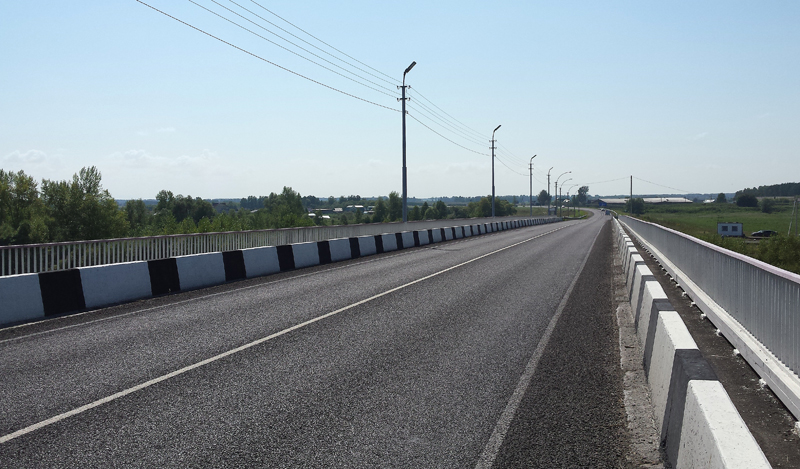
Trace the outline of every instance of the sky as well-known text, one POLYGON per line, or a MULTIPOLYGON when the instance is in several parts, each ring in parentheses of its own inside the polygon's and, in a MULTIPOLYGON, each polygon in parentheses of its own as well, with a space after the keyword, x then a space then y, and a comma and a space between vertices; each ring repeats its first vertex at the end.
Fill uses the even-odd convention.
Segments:
POLYGON ((491 134, 496 127, 495 187, 498 195, 529 194, 529 162, 533 154, 533 193, 547 189, 547 175, 574 194, 582 184, 598 195, 628 194, 632 175, 634 194, 734 192, 745 187, 800 181, 800 2, 689 1, 661 2, 639 1, 364 1, 142 0, 150 5, 217 38, 202 33, 135 0, 66 2, 32 0, 0 4, 0 168, 52 180, 69 179, 84 166, 97 166, 105 186, 116 199, 153 198, 159 190, 205 198, 235 198, 279 192, 286 185, 306 196, 381 195, 402 190, 402 117, 397 86, 411 61, 418 63, 408 74, 407 157, 409 197, 468 196, 491 194, 492 177, 491 134), (207 8, 251 30, 245 30, 201 8, 207 8))

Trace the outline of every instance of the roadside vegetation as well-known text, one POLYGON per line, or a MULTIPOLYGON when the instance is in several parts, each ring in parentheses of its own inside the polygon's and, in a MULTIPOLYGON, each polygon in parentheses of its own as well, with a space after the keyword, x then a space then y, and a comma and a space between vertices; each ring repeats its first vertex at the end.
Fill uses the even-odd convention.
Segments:
MULTIPOLYGON (((792 217, 793 201, 783 198, 754 200, 745 193, 736 198, 734 203, 721 202, 706 204, 686 204, 642 205, 642 213, 637 215, 640 219, 668 227, 725 248, 760 260, 791 272, 800 273, 800 238, 788 235, 792 217), (770 230, 778 232, 777 236, 757 240, 748 238, 722 237, 717 234, 717 222, 741 222, 746 235, 761 230, 770 230)), ((638 206, 634 200, 634 212, 638 206)))
MULTIPOLYGON (((280 192, 258 197, 252 196, 239 200, 214 203, 209 200, 162 190, 151 200, 134 199, 120 205, 102 185, 100 172, 95 166, 80 169, 71 180, 59 181, 44 180, 38 182, 22 171, 17 172, 0 170, 0 245, 11 245, 161 235, 251 230, 327 225, 392 222, 402 220, 402 198, 397 192, 391 192, 388 197, 366 198, 354 195, 323 199, 312 196, 303 196, 288 186, 280 192), (349 205, 363 207, 331 213, 335 207, 343 208, 349 205)), ((433 203, 409 204, 408 220, 454 219, 491 216, 491 197, 453 197, 451 206, 440 200, 433 203)), ((516 215, 517 211, 514 201, 496 198, 495 211, 497 216, 516 215)))

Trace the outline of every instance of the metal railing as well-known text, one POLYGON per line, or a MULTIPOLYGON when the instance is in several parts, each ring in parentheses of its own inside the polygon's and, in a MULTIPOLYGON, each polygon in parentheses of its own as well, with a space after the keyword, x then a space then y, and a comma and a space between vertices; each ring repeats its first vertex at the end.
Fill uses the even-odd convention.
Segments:
POLYGON ((628 217, 621 217, 628 227, 658 250, 722 308, 768 349, 785 365, 796 374, 800 368, 800 276, 749 257, 655 224, 628 217))
POLYGON ((370 224, 307 227, 245 231, 185 234, 54 243, 28 245, 0 246, 0 276, 44 272, 74 268, 127 262, 152 260, 187 255, 307 242, 376 234, 515 220, 530 217, 504 217, 498 218, 452 219, 370 224))

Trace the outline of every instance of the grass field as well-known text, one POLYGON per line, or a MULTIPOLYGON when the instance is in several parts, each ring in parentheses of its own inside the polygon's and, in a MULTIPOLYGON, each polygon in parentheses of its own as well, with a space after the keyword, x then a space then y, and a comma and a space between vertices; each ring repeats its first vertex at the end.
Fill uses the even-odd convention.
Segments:
POLYGON ((792 203, 784 203, 776 204, 772 213, 762 213, 759 208, 746 208, 738 207, 732 204, 715 204, 660 205, 646 206, 646 212, 641 218, 685 233, 702 239, 717 234, 717 222, 743 222, 743 230, 748 235, 757 230, 772 230, 784 235, 788 233, 791 220, 792 210, 792 203))
POLYGON ((761 212, 759 208, 744 208, 729 204, 645 205, 645 212, 640 218, 687 234, 737 252, 747 255, 792 272, 800 273, 800 239, 793 236, 787 236, 792 220, 792 203, 777 203, 771 213, 761 212), (717 222, 741 222, 746 236, 757 230, 772 230, 778 232, 779 236, 757 242, 743 238, 721 237, 717 234, 717 222))

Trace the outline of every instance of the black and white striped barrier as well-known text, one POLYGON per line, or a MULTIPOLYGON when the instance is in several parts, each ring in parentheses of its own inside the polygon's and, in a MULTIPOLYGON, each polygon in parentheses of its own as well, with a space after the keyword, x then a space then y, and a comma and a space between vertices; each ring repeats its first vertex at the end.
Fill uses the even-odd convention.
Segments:
POLYGON ((686 326, 667 298, 666 294, 619 223, 615 220, 618 252, 620 253, 637 335, 644 348, 643 365, 651 390, 657 428, 668 460, 673 467, 758 468, 771 467, 759 446, 750 432, 709 364, 703 357, 686 326))
POLYGON ((157 260, 88 267, 36 274, 28 274, 0 277, 0 324, 7 324, 127 302, 180 291, 185 291, 312 266, 320 265, 445 241, 480 235, 497 231, 556 222, 558 218, 537 218, 363 236, 277 246, 261 247, 232 251, 191 255, 157 260))

